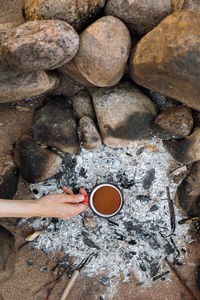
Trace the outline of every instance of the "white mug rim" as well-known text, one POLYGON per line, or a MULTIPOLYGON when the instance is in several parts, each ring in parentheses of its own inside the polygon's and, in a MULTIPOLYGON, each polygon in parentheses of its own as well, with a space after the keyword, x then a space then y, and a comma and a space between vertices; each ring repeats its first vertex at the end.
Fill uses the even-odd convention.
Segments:
POLYGON ((109 183, 100 183, 102 184, 98 184, 92 191, 89 198, 89 203, 90 207, 95 214, 101 217, 108 218, 109 218, 117 214, 121 209, 123 205, 123 196, 121 191, 116 185, 109 183), (114 213, 110 214, 103 214, 97 211, 95 207, 94 206, 93 201, 93 197, 96 191, 105 186, 108 186, 113 188, 117 191, 120 196, 120 205, 119 207, 114 213))

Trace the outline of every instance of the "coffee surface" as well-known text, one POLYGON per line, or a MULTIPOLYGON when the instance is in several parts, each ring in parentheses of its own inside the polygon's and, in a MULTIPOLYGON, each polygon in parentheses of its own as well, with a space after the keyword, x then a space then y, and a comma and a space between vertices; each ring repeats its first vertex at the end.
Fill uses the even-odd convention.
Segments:
POLYGON ((118 210, 120 206, 121 202, 121 197, 118 191, 114 188, 109 186, 99 188, 94 194, 93 199, 93 204, 96 210, 100 213, 106 215, 112 214, 118 210))

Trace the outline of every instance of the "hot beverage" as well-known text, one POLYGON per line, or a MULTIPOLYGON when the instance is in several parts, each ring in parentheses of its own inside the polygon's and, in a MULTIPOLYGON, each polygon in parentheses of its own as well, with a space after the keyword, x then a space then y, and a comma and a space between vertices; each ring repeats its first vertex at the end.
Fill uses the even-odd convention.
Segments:
POLYGON ((115 188, 111 186, 103 186, 98 189, 95 192, 93 196, 93 205, 96 211, 103 215, 110 215, 116 212, 120 208, 122 200, 119 191, 115 188))

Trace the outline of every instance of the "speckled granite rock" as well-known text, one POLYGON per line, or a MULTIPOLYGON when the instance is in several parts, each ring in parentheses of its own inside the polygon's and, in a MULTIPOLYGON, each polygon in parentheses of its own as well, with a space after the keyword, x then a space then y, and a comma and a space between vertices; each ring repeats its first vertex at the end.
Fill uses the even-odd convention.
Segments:
POLYGON ((14 71, 7 66, 0 55, 0 103, 7 102, 19 101, 29 97, 37 96, 41 94, 44 94, 51 91, 58 86, 59 81, 56 75, 48 73, 48 74, 44 71, 40 71, 24 73, 20 72, 14 71))
POLYGON ((123 22, 116 18, 111 16, 106 16, 99 19, 83 31, 80 35, 80 44, 78 52, 74 59, 74 61, 78 69, 85 78, 94 85, 99 87, 112 86, 118 83, 123 75, 127 60, 128 60, 130 50, 131 42, 129 31, 123 22))
POLYGON ((138 84, 174 98, 191 107, 197 110, 200 110, 200 97, 199 99, 200 89, 199 81, 200 71, 199 67, 200 59, 200 37, 199 33, 200 23, 200 11, 182 10, 183 11, 176 12, 164 19, 159 25, 146 35, 144 36, 133 50, 130 62, 130 73, 133 80, 138 84))
POLYGON ((185 139, 177 140, 175 139, 163 142, 165 147, 170 153, 174 159, 181 163, 188 164, 200 160, 200 128, 196 127, 191 135, 187 136, 185 139))
POLYGON ((36 21, 32 21, 24 23, 16 27, 16 30, 6 37, 2 42, 2 55, 10 66, 14 69, 21 71, 48 70, 58 68, 72 59, 75 55, 78 49, 79 43, 79 39, 78 35, 72 27, 65 22, 58 20, 40 20, 36 21))
POLYGON ((155 0, 151 1, 141 0, 132 1, 116 0, 108 0, 106 6, 105 11, 106 15, 112 15, 119 18, 126 23, 133 32, 137 32, 139 34, 144 34, 148 32, 154 28, 164 18, 171 13, 171 0, 155 0))
POLYGON ((5 281, 10 278, 14 271, 15 259, 15 243, 13 235, 11 233, 1 226, 0 227, 0 283, 1 283, 5 281))
POLYGON ((176 199, 178 203, 178 207, 179 206, 190 216, 199 216, 200 212, 200 161, 196 162, 192 166, 188 175, 181 183, 178 187, 177 190, 176 199))
POLYGON ((62 158, 49 150, 43 148, 33 140, 31 136, 25 133, 18 142, 15 151, 15 161, 22 177, 26 180, 32 183, 43 181, 51 177, 57 173, 61 167, 62 163, 62 158))
POLYGON ((141 138, 150 137, 152 134, 151 126, 156 114, 156 110, 154 105, 150 99, 139 91, 132 83, 123 83, 111 88, 103 88, 99 89, 97 88, 90 89, 93 99, 94 106, 103 141, 106 145, 115 148, 119 148, 127 145, 134 140, 141 138))
POLYGON ((85 149, 93 150, 94 149, 98 149, 101 145, 101 138, 92 119, 89 117, 85 116, 80 119, 79 125, 81 140, 85 149))
POLYGON ((158 115, 155 120, 154 123, 155 128, 157 137, 158 137, 165 140, 174 138, 177 139, 183 138, 189 135, 192 129, 193 125, 193 119, 191 110, 188 107, 180 105, 181 106, 175 106, 167 109, 158 115))
POLYGON ((90 118, 95 119, 95 114, 93 106, 92 98, 88 91, 86 90, 81 90, 75 95, 71 97, 73 109, 76 117, 80 118, 79 119, 85 116, 92 117, 90 118))
POLYGON ((33 134, 34 140, 38 143, 44 146, 54 146, 59 150, 66 153, 75 154, 79 152, 79 143, 78 139, 76 122, 74 116, 73 111, 69 104, 67 100, 64 96, 50 96, 44 102, 43 106, 37 108, 35 111, 32 124, 33 134))
POLYGON ((200 10, 200 1, 198 0, 184 0, 184 2, 183 9, 198 10, 200 10))
POLYGON ((1 154, 0 157, 0 198, 3 199, 12 199, 14 196, 17 190, 18 180, 19 179, 17 170, 12 158, 12 156, 7 154, 1 154))
POLYGON ((25 0, 24 8, 26 17, 27 20, 50 19, 58 19, 63 20, 67 22, 73 26, 78 31, 82 30, 85 25, 92 19, 96 16, 104 6, 106 0, 89 0, 85 1, 69 0, 61 0, 57 1, 53 0, 25 0))

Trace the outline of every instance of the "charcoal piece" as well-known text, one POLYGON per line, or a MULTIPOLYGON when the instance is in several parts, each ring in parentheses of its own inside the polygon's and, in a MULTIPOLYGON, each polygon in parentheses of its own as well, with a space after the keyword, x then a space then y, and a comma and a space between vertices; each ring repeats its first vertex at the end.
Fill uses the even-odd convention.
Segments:
POLYGON ((200 266, 199 264, 196 268, 196 275, 195 273, 196 284, 199 290, 200 288, 200 266))
POLYGON ((147 202, 151 201, 150 197, 143 195, 138 195, 137 194, 136 199, 142 202, 147 202))
POLYGON ((46 294, 49 295, 50 294, 52 289, 51 288, 47 288, 46 290, 46 294))
POLYGON ((161 279, 163 282, 165 279, 165 277, 163 276, 165 276, 169 273, 171 272, 169 271, 165 271, 167 272, 163 272, 163 273, 153 277, 153 282, 159 279, 161 279))
POLYGON ((127 253, 126 251, 125 256, 127 260, 131 260, 133 257, 133 256, 137 254, 136 252, 132 251, 128 252, 127 253))
POLYGON ((136 151, 136 155, 141 155, 142 153, 145 149, 144 145, 143 147, 141 147, 136 151))
POLYGON ((157 262, 155 261, 151 263, 150 266, 150 275, 151 277, 155 277, 157 274, 159 270, 159 266, 157 262))
POLYGON ((104 286, 108 286, 109 284, 109 279, 105 277, 101 277, 99 280, 102 285, 104 286))
POLYGON ((99 300, 104 300, 103 296, 101 296, 100 295, 99 300))
POLYGON ((121 187, 125 189, 128 189, 134 185, 134 180, 127 181, 129 180, 124 179, 121 184, 121 187))
POLYGON ((31 260, 27 260, 27 264, 29 268, 33 266, 33 261, 31 260))
POLYGON ((47 272, 47 267, 43 266, 45 267, 41 267, 40 270, 42 272, 47 272))
POLYGON ((158 210, 160 208, 155 204, 150 208, 149 212, 153 212, 158 210))
POLYGON ((144 262, 142 262, 139 264, 139 268, 143 271, 145 272, 147 269, 144 262))
POLYGON ((151 169, 147 171, 143 180, 143 188, 145 189, 149 189, 153 182, 155 178, 155 170, 156 169, 152 168, 151 169))
POLYGON ((84 237, 83 240, 84 244, 91 248, 97 248, 95 249, 100 250, 99 246, 96 245, 90 238, 86 237, 84 237))
POLYGON ((136 245, 138 243, 134 240, 132 240, 127 243, 131 245, 136 245))
POLYGON ((79 175, 80 177, 87 178, 86 171, 83 167, 80 169, 79 175))
POLYGON ((169 255, 175 252, 175 250, 173 246, 169 243, 168 243, 164 245, 164 248, 167 255, 169 255))
POLYGON ((147 233, 143 233, 144 237, 147 241, 148 242, 152 249, 156 250, 156 249, 160 248, 160 244, 158 242, 155 237, 154 238, 151 234, 147 233))
POLYGON ((142 286, 144 283, 145 282, 139 282, 135 285, 138 287, 142 286))

